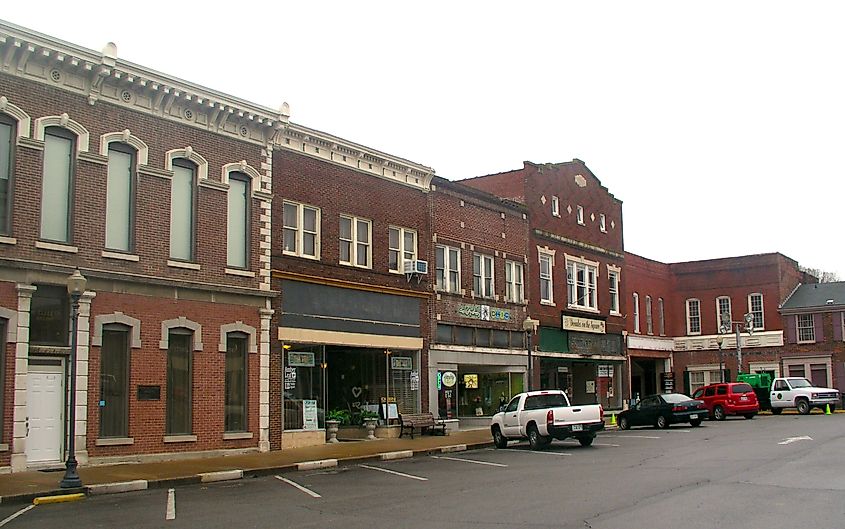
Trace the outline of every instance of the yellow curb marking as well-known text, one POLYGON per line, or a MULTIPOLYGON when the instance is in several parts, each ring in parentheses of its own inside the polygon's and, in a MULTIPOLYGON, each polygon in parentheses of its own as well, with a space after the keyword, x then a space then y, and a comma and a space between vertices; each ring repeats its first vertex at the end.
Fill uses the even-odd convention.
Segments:
POLYGON ((33 505, 38 505, 47 504, 67 502, 80 500, 85 498, 85 493, 75 493, 77 494, 72 494, 52 496, 47 496, 35 498, 33 501, 33 505))

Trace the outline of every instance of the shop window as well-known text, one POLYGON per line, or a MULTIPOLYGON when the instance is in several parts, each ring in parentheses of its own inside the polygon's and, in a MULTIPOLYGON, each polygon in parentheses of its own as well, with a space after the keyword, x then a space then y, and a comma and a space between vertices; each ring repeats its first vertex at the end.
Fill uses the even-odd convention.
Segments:
POLYGON ((315 259, 319 259, 320 237, 320 212, 318 208, 298 203, 285 201, 283 205, 283 254, 315 259))
POLYGON ((166 417, 166 435, 184 435, 192 433, 192 354, 193 332, 187 329, 177 329, 169 330, 168 337, 167 368, 166 417))
POLYGON ((128 437, 129 401, 129 380, 130 358, 129 342, 130 328, 124 325, 116 324, 105 324, 102 330, 102 343, 100 355, 100 427, 99 434, 101 438, 118 437, 128 437))
POLYGON ((827 364, 810 364, 810 380, 814 386, 819 387, 830 387, 828 382, 827 371, 827 364))
POLYGON ((229 175, 229 186, 227 204, 227 266, 243 269, 248 268, 249 257, 248 245, 250 178, 246 174, 232 171, 229 175))
POLYGON ((12 180, 14 141, 16 134, 16 128, 15 121, 4 114, 0 113, 0 234, 11 234, 11 228, 12 180))
POLYGON ((479 371, 476 366, 459 366, 458 375, 458 417, 467 417, 491 416, 497 412, 500 406, 506 404, 515 395, 524 391, 524 373, 492 372, 479 371))
POLYGON ((476 328, 476 345, 480 347, 489 347, 491 344, 491 329, 483 328, 476 328))
POLYGON ((805 377, 805 369, 804 365, 790 365, 788 367, 789 377, 805 377))
POLYGON ((128 145, 117 142, 109 143, 108 154, 108 163, 106 187, 106 222, 105 245, 106 249, 129 252, 132 246, 132 227, 134 208, 136 157, 136 151, 128 145))
POLYGON ((41 239, 63 243, 71 242, 71 213, 73 174, 74 169, 73 164, 76 137, 67 130, 57 127, 48 127, 45 131, 44 141, 41 207, 41 216, 40 235, 41 239))
POLYGON ((197 168, 195 164, 185 159, 174 159, 173 164, 173 175, 171 183, 170 210, 170 258, 189 262, 194 260, 195 200, 196 178, 197 168))
POLYGON ((247 430, 248 402, 247 382, 248 346, 249 335, 241 332, 232 332, 227 334, 225 382, 225 432, 242 432, 247 430))
MULTIPOLYGON (((324 375, 325 371, 329 366, 325 359, 325 352, 322 346, 295 345, 285 351, 283 404, 284 402, 284 430, 298 430, 324 428, 325 424, 325 413, 326 409, 324 391, 325 384, 324 375)), ((338 362, 332 361, 331 370, 336 371, 341 368, 338 362)), ((335 408, 347 409, 345 404, 335 403, 335 408)))
POLYGON ((526 348, 526 336, 524 332, 514 331, 510 331, 510 336, 511 348, 524 349, 526 348))
POLYGON ((30 312, 30 343, 34 345, 63 346, 69 346, 69 301, 66 287, 62 286, 38 285, 32 297, 30 312))

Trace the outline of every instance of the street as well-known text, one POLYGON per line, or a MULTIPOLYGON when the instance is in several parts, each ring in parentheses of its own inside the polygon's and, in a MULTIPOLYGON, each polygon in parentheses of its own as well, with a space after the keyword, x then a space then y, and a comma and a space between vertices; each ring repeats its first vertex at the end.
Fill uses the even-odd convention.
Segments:
POLYGON ((600 434, 592 447, 581 448, 576 441, 555 442, 545 451, 531 452, 526 443, 512 444, 506 450, 483 449, 394 461, 365 461, 325 471, 301 472, 211 484, 93 497, 78 502, 36 506, 0 505, 0 519, 19 514, 1 526, 5 528, 41 529, 69 525, 82 528, 257 528, 280 527, 315 528, 342 527, 465 528, 498 527, 619 529, 623 528, 684 529, 735 527, 755 529, 836 528, 845 526, 845 463, 845 415, 760 416, 752 420, 732 417, 723 422, 705 421, 699 429, 677 424, 666 430, 635 428, 628 431, 611 430, 600 434))

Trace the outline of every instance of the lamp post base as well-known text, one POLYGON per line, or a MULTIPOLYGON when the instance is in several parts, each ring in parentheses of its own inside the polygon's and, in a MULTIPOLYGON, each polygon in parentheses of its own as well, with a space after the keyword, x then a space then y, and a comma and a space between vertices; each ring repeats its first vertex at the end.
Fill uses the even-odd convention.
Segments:
POLYGON ((65 474, 60 483, 60 488, 78 488, 82 487, 82 482, 77 472, 77 468, 78 464, 75 458, 71 458, 66 463, 66 469, 65 474))

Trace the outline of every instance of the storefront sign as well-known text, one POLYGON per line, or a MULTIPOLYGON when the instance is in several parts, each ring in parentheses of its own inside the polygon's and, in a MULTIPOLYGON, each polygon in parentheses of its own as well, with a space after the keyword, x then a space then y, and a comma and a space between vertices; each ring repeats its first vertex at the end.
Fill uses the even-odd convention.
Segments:
POLYGON ((313 352, 300 352, 288 351, 288 365, 292 367, 315 367, 315 356, 313 352))
POLYGON ((511 313, 509 310, 493 308, 487 305, 478 305, 460 304, 457 310, 458 314, 465 317, 487 321, 502 321, 507 322, 511 321, 511 313))
POLYGON ((284 367, 284 390, 294 390, 296 386, 296 369, 292 367, 284 367))
POLYGON ((674 372, 665 372, 660 374, 662 380, 663 392, 666 393, 670 393, 674 392, 674 372))
POLYGON ((574 353, 585 354, 622 355, 622 335, 610 334, 601 335, 576 332, 568 332, 569 351, 574 353))
POLYGON ((412 357, 395 357, 395 356, 391 358, 392 369, 399 370, 412 370, 412 357))
POLYGON ((318 417, 317 400, 303 400, 303 430, 316 430, 318 427, 318 417))
POLYGON ((562 318, 562 329, 567 330, 578 331, 591 333, 604 334, 606 333, 606 325, 604 321, 600 320, 576 317, 575 316, 563 315, 562 318))
POLYGON ((454 387, 457 381, 457 377, 454 372, 448 371, 442 374, 442 381, 443 385, 447 387, 454 387))
POLYGON ((559 373, 568 373, 569 371, 569 367, 567 366, 560 366, 556 368, 559 373))
POLYGON ((409 376, 410 390, 413 391, 419 390, 419 386, 420 382, 419 377, 419 371, 411 371, 409 376))
POLYGON ((464 384, 466 389, 478 389, 478 374, 464 374, 464 384))
POLYGON ((613 366, 611 365, 599 365, 598 368, 598 376, 601 377, 612 377, 613 375, 613 366))

